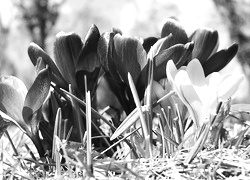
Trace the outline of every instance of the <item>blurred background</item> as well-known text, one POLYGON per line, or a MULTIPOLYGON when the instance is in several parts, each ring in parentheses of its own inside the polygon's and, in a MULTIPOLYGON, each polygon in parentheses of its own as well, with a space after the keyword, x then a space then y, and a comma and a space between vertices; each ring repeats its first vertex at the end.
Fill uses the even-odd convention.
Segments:
POLYGON ((244 89, 238 98, 239 102, 250 103, 249 89, 250 73, 250 0, 157 0, 75 0, 0 0, 0 74, 8 74, 17 76, 24 81, 29 88, 35 77, 35 69, 28 57, 27 50, 29 43, 33 41, 39 45, 53 58, 53 45, 55 36, 59 31, 70 32, 75 32, 84 38, 91 24, 96 24, 101 33, 109 30, 113 27, 120 28, 124 34, 128 34, 144 38, 150 36, 160 36, 161 29, 164 23, 167 18, 173 16, 179 19, 189 36, 195 29, 202 27, 209 27, 218 30, 220 41, 219 49, 225 48, 234 42, 238 43, 240 48, 237 56, 228 66, 223 72, 233 72, 244 73, 248 79, 244 89))

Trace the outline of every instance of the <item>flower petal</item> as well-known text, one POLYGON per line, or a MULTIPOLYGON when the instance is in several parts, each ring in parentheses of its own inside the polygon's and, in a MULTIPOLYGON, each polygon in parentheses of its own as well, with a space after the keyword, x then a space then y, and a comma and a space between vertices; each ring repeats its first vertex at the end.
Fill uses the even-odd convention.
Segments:
POLYGON ((179 44, 177 43, 186 44, 188 42, 188 38, 186 33, 180 22, 172 18, 168 18, 168 19, 164 25, 162 29, 161 36, 162 38, 167 36, 171 34, 173 35, 173 40, 171 41, 172 45, 179 44))
POLYGON ((233 58, 236 54, 238 50, 238 45, 236 44, 232 44, 228 49, 224 49, 216 53, 209 58, 203 65, 205 76, 206 76, 213 72, 217 72, 224 68, 233 58))
POLYGON ((26 124, 23 120, 21 111, 23 107, 24 101, 22 94, 21 94, 13 87, 8 84, 2 83, 0 83, 0 111, 1 111, 13 119, 7 119, 10 120, 14 120, 14 122, 12 123, 18 124, 16 125, 21 126, 22 129, 27 130, 28 128, 26 124))
POLYGON ((240 74, 235 74, 233 75, 227 76, 220 84, 218 88, 218 98, 222 100, 223 101, 227 100, 230 96, 232 99, 236 97, 237 93, 243 88, 245 79, 244 75, 240 74))
POLYGON ((23 120, 21 115, 21 111, 25 97, 27 93, 27 89, 24 83, 19 78, 12 76, 7 75, 3 75, 1 76, 0 77, 0 84, 3 84, 7 85, 9 86, 2 86, 0 85, 0 89, 2 87, 2 91, 0 96, 4 96, 4 98, 1 98, 0 112, 0 116, 1 116, 5 119, 14 123, 22 129, 27 129, 27 127, 23 120), (10 102, 8 102, 3 99, 8 98, 10 102), (13 103, 14 101, 15 103, 9 107, 9 103, 13 103), (4 90, 7 89, 5 88, 9 89, 9 92, 4 90))
POLYGON ((58 67, 58 68, 62 75, 64 77, 68 84, 72 84, 72 88, 76 88, 75 75, 75 69, 79 54, 82 47, 82 43, 81 39, 77 34, 73 33, 68 33, 60 32, 56 35, 56 39, 54 45, 54 49, 55 61, 58 67))
POLYGON ((14 76, 6 75, 1 75, 0 78, 0 83, 2 83, 7 84, 11 86, 22 96, 24 102, 25 97, 27 93, 27 89, 24 83, 23 82, 23 81, 18 78, 14 76))
POLYGON ((181 58, 187 53, 189 52, 189 46, 186 46, 182 44, 179 44, 172 46, 169 48, 159 52, 159 53, 155 58, 154 80, 158 81, 161 79, 166 77, 166 64, 171 58, 176 65, 182 64, 184 64, 180 62, 181 58))
POLYGON ((64 88, 66 89, 68 88, 68 84, 62 76, 55 63, 54 62, 47 53, 42 50, 38 45, 34 43, 30 43, 29 47, 28 48, 28 54, 34 66, 36 66, 38 62, 38 61, 41 57, 42 59, 49 67, 51 71, 52 76, 51 78, 53 82, 59 86, 64 88))
POLYGON ((97 56, 97 48, 100 35, 98 28, 94 25, 92 25, 87 34, 85 38, 85 44, 81 50, 79 56, 76 68, 76 72, 82 70, 90 72, 93 72, 95 69, 100 67, 100 62, 97 56))
POLYGON ((143 45, 142 43, 144 50, 145 48, 146 53, 148 53, 151 48, 158 40, 158 38, 154 37, 147 37, 149 38, 145 38, 143 41, 143 45))
POLYGON ((169 60, 167 63, 166 69, 166 73, 168 80, 172 85, 174 88, 175 84, 175 77, 178 71, 173 61, 174 60, 169 60))
POLYGON ((215 52, 217 51, 219 42, 218 39, 218 32, 214 30, 206 28, 202 28, 204 29, 198 29, 191 35, 190 40, 190 41, 194 41, 194 47, 192 55, 192 59, 195 58, 200 59, 198 60, 202 63, 201 64, 205 63, 208 58, 215 52))
POLYGON ((192 116, 193 120, 197 127, 200 127, 201 123, 200 122, 204 120, 204 116, 203 107, 202 103, 193 86, 190 79, 189 78, 187 72, 183 70, 180 70, 176 75, 175 80, 177 89, 179 92, 179 94, 178 94, 180 98, 187 107, 191 116, 192 116))
POLYGON ((199 60, 198 59, 194 59, 192 60, 188 63, 187 68, 186 70, 191 81, 193 85, 198 86, 203 86, 207 84, 206 81, 206 80, 203 69, 199 60))
POLYGON ((101 66, 99 57, 97 51, 98 43, 100 38, 100 34, 98 28, 94 25, 92 25, 87 34, 85 40, 85 44, 82 49, 81 49, 76 68, 76 73, 75 77, 77 84, 78 89, 82 92, 86 91, 85 90, 84 75, 86 75, 87 79, 87 87, 90 92, 95 92, 95 90, 101 66))
POLYGON ((220 73, 218 72, 213 72, 213 73, 207 76, 206 78, 208 82, 209 86, 210 87, 215 88, 219 85, 222 80, 222 77, 220 73))
POLYGON ((114 65, 111 65, 115 63, 112 61, 111 60, 112 48, 110 48, 113 43, 113 39, 115 35, 115 33, 111 32, 104 32, 100 37, 98 42, 97 51, 98 57, 103 68, 107 73, 109 71, 111 73, 113 71, 114 65))
POLYGON ((172 40, 172 36, 173 38, 172 34, 171 34, 167 36, 158 40, 150 49, 149 53, 147 54, 152 54, 154 58, 160 51, 167 49, 171 46, 173 45, 171 44, 170 46, 170 44, 172 40))
POLYGON ((32 115, 38 111, 41 107, 48 94, 50 87, 50 78, 49 71, 48 67, 40 71, 34 82, 28 92, 25 99, 23 108, 22 113, 23 118, 28 125, 35 125, 35 123, 39 123, 33 117, 32 119, 32 115))
POLYGON ((113 54, 112 52, 114 62, 116 67, 116 71, 118 71, 122 78, 124 82, 128 83, 127 75, 128 73, 129 72, 133 78, 133 79, 136 85, 137 81, 137 80, 142 68, 146 65, 147 61, 146 57, 146 53, 141 44, 140 41, 135 38, 123 36, 119 35, 121 34, 116 34, 114 38, 113 54))

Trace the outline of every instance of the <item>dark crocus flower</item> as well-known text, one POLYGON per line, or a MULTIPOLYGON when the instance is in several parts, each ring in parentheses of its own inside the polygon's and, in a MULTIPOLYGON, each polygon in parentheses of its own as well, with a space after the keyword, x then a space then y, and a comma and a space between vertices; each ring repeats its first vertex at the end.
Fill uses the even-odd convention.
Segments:
MULTIPOLYGON (((200 28, 196 30, 192 33, 190 37, 188 37, 184 29, 178 21, 174 19, 169 18, 162 28, 161 37, 155 44, 159 41, 164 41, 164 44, 162 45, 161 50, 169 48, 178 44, 186 44, 189 42, 193 44, 192 51, 186 56, 181 58, 181 60, 177 63, 174 59, 174 62, 179 69, 183 64, 186 65, 192 60, 196 58, 201 62, 204 72, 206 76, 213 72, 217 72, 224 68, 232 59, 236 54, 238 50, 238 45, 234 43, 226 49, 223 49, 217 52, 219 44, 219 36, 217 31, 209 28, 200 28), (172 34, 173 38, 167 38, 166 37, 170 36, 172 34), (163 38, 167 39, 163 40, 161 39, 163 38)), ((143 45, 145 49, 147 49, 154 44, 152 36, 150 39, 145 39, 145 43, 143 45)), ((170 59, 164 59, 165 62, 170 59)))

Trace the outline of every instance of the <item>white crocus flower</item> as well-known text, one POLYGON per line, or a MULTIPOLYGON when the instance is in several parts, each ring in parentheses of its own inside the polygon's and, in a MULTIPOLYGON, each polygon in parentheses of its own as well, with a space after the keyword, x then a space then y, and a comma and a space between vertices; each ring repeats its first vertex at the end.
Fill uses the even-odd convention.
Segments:
POLYGON ((224 102, 231 97, 233 99, 242 88, 244 84, 244 75, 240 74, 232 74, 222 75, 218 72, 214 72, 209 75, 205 77, 203 69, 198 59, 193 59, 187 66, 183 66, 178 70, 172 60, 168 61, 166 71, 168 79, 171 84, 181 100, 187 107, 190 114, 197 128, 199 128, 201 125, 209 120, 209 116, 216 113, 216 109, 219 102, 224 102))

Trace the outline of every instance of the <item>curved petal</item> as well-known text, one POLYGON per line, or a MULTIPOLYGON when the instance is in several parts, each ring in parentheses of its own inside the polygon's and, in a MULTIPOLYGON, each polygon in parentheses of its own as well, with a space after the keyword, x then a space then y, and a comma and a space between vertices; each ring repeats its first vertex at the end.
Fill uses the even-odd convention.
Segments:
POLYGON ((203 69, 199 60, 198 59, 194 59, 192 60, 188 63, 187 68, 186 70, 190 79, 192 84, 196 86, 203 86, 207 84, 206 81, 206 80, 203 69))
POLYGON ((110 57, 108 57, 112 54, 111 50, 113 50, 110 48, 113 42, 113 39, 115 35, 115 33, 111 32, 105 32, 100 36, 97 47, 97 51, 98 57, 100 61, 100 63, 103 68, 106 72, 111 71, 113 66, 109 64, 110 62, 112 63, 114 62, 110 61, 110 57))
POLYGON ((176 75, 175 79, 177 86, 177 88, 180 93, 181 94, 178 94, 183 102, 186 102, 185 105, 187 105, 189 112, 192 117, 194 121, 198 128, 200 125, 200 121, 204 120, 203 119, 204 114, 203 113, 203 106, 201 101, 193 86, 191 81, 188 76, 187 72, 183 70, 180 70, 176 75))
POLYGON ((191 35, 190 40, 190 41, 194 41, 194 48, 192 54, 192 58, 196 58, 200 60, 202 65, 204 63, 205 63, 208 58, 215 52, 217 51, 219 42, 218 37, 218 32, 215 30, 207 28, 201 28, 203 29, 198 29, 191 35))
POLYGON ((76 68, 76 72, 77 71, 83 70, 89 72, 93 72, 95 69, 100 67, 100 62, 98 58, 97 53, 98 42, 100 38, 100 35, 99 30, 96 25, 92 25, 87 34, 85 38, 85 44, 79 53, 80 53, 79 56, 76 68))
POLYGON ((72 84, 73 88, 76 88, 75 75, 75 69, 80 51, 82 47, 82 43, 81 39, 77 34, 73 33, 68 33, 60 32, 56 34, 56 39, 54 43, 54 49, 55 61, 58 67, 58 68, 62 75, 69 84, 72 84))
POLYGON ((172 39, 172 34, 171 34, 167 36, 158 40, 150 49, 148 54, 152 54, 153 58, 154 57, 161 51, 165 49, 168 49, 170 47, 170 43, 172 39))
POLYGON ((158 38, 154 37, 147 37, 149 38, 145 38, 143 41, 143 45, 142 43, 144 50, 145 48, 146 53, 148 53, 151 48, 158 40, 158 38))
POLYGON ((68 84, 65 80, 57 67, 55 63, 46 52, 42 51, 44 50, 36 44, 31 42, 28 48, 28 54, 31 60, 35 67, 36 66, 37 66, 39 62, 38 60, 41 58, 45 63, 46 65, 47 63, 51 71, 52 77, 51 77, 53 82, 59 86, 64 88, 66 89, 68 88, 68 84))
POLYGON ((22 108, 22 112, 23 118, 27 124, 32 124, 34 125, 35 123, 30 121, 34 121, 34 118, 33 120, 32 115, 40 109, 42 105, 48 94, 50 87, 51 80, 50 79, 49 71, 48 67, 40 71, 34 82, 28 92, 25 99, 24 103, 24 107, 22 108))
POLYGON ((0 83, 2 83, 7 84, 11 86, 16 89, 18 93, 22 96, 23 100, 23 102, 28 91, 25 85, 22 80, 21 80, 18 78, 14 76, 6 75, 1 75, 0 78, 0 83))
POLYGON ((236 44, 232 44, 229 48, 221 50, 210 57, 209 58, 203 65, 204 71, 206 76, 213 72, 217 72, 224 68, 233 58, 236 54, 238 50, 238 45, 236 44))
POLYGON ((141 44, 140 41, 135 38, 123 36, 119 35, 121 34, 116 34, 113 40, 114 40, 113 47, 113 59, 116 67, 116 71, 118 71, 124 81, 128 84, 127 74, 130 73, 134 80, 136 85, 136 83, 142 68, 146 65, 147 61, 146 57, 146 53, 141 44))
POLYGON ((12 121, 23 129, 28 131, 28 127, 24 121, 22 117, 22 110, 24 102, 24 100, 22 94, 18 93, 18 91, 13 87, 8 84, 2 83, 0 83, 0 111, 1 111, 10 117, 10 118, 7 119, 12 121))
POLYGON ((174 60, 170 60, 167 62, 166 69, 166 73, 168 80, 174 88, 175 85, 175 77, 178 71, 173 61, 174 60))
POLYGON ((172 33, 173 37, 173 40, 171 41, 172 45, 178 44, 179 43, 186 44, 188 42, 188 38, 184 28, 182 26, 180 22, 172 18, 168 18, 168 19, 164 25, 161 32, 161 37, 165 37, 172 33))
POLYGON ((165 95, 165 92, 162 86, 157 82, 153 80, 152 87, 152 98, 153 102, 156 101, 165 95))
POLYGON ((213 73, 207 76, 206 78, 209 85, 209 88, 213 89, 217 87, 220 83, 222 81, 222 77, 220 73, 218 72, 213 72, 213 73))
POLYGON ((187 54, 188 49, 187 49, 188 47, 182 44, 178 44, 173 46, 172 46, 169 48, 159 52, 155 57, 155 63, 154 76, 154 80, 158 81, 161 79, 166 77, 165 70, 166 72, 166 66, 167 62, 171 59, 173 60, 176 65, 184 55, 185 56, 186 52, 187 54))
POLYGON ((244 75, 242 74, 237 75, 235 74, 236 75, 231 75, 224 79, 221 83, 218 88, 218 98, 224 101, 231 97, 232 99, 236 97, 237 93, 243 88, 245 79, 244 75))

